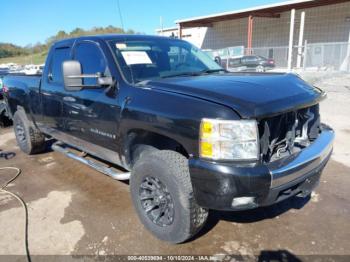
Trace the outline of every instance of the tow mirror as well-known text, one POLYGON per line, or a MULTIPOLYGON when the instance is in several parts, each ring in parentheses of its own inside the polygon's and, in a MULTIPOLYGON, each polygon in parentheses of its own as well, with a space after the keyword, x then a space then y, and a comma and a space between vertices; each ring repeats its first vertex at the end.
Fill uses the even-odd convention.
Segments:
POLYGON ((78 91, 82 89, 83 87, 81 64, 77 61, 70 60, 72 61, 64 61, 62 67, 64 82, 65 89, 69 90, 70 91, 78 91))
POLYGON ((71 91, 78 91, 84 88, 97 88, 107 86, 111 86, 115 84, 113 77, 107 76, 103 76, 99 73, 93 74, 82 74, 82 71, 80 62, 74 60, 70 60, 68 61, 64 61, 62 65, 62 67, 64 82, 65 89, 71 91), (97 80, 97 81, 96 85, 84 85, 83 83, 83 79, 85 78, 93 78, 97 80))

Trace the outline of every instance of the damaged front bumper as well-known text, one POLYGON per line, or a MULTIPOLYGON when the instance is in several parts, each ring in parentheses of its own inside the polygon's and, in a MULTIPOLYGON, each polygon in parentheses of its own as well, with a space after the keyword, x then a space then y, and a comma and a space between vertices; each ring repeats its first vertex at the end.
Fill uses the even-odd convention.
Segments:
POLYGON ((322 171, 331 156, 333 146, 334 134, 333 130, 328 127, 324 127, 319 136, 311 145, 297 153, 281 159, 265 164, 226 163, 212 162, 200 159, 190 159, 189 164, 192 183, 196 200, 199 205, 210 209, 225 210, 242 210, 271 205, 298 194, 305 196, 310 194, 317 185, 322 171))

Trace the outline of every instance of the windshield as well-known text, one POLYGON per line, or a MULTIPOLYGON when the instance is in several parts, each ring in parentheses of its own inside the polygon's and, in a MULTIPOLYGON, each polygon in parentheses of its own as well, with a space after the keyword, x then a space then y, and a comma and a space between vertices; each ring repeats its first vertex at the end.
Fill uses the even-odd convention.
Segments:
POLYGON ((221 67, 206 54, 194 46, 187 42, 180 40, 163 38, 158 38, 160 39, 140 41, 136 40, 124 41, 111 41, 110 44, 116 55, 117 61, 126 80, 131 83, 137 83, 142 81, 170 77, 189 75, 195 75, 205 73, 211 73, 219 71, 224 71, 221 67))

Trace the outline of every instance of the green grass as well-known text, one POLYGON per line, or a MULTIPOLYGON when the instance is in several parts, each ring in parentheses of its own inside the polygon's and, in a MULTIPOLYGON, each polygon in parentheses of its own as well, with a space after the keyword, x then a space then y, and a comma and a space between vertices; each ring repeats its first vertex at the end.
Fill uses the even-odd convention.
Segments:
POLYGON ((43 64, 45 61, 47 54, 47 52, 42 52, 44 53, 39 53, 31 55, 23 56, 11 57, 5 58, 1 58, 0 60, 0 64, 7 63, 14 63, 23 65, 28 64, 43 64))

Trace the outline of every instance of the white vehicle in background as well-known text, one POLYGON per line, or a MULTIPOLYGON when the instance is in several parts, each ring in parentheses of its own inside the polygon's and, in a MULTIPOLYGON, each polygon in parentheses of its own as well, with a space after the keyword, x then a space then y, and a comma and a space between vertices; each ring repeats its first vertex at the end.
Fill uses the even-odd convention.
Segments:
POLYGON ((0 64, 0 69, 1 71, 8 70, 9 70, 9 67, 5 64, 0 64))
POLYGON ((42 73, 43 65, 39 65, 29 64, 31 65, 26 65, 24 68, 23 73, 27 75, 35 75, 40 74, 42 73))
POLYGON ((0 70, 16 71, 20 69, 20 65, 19 65, 15 63, 3 63, 5 64, 0 64, 0 70))

